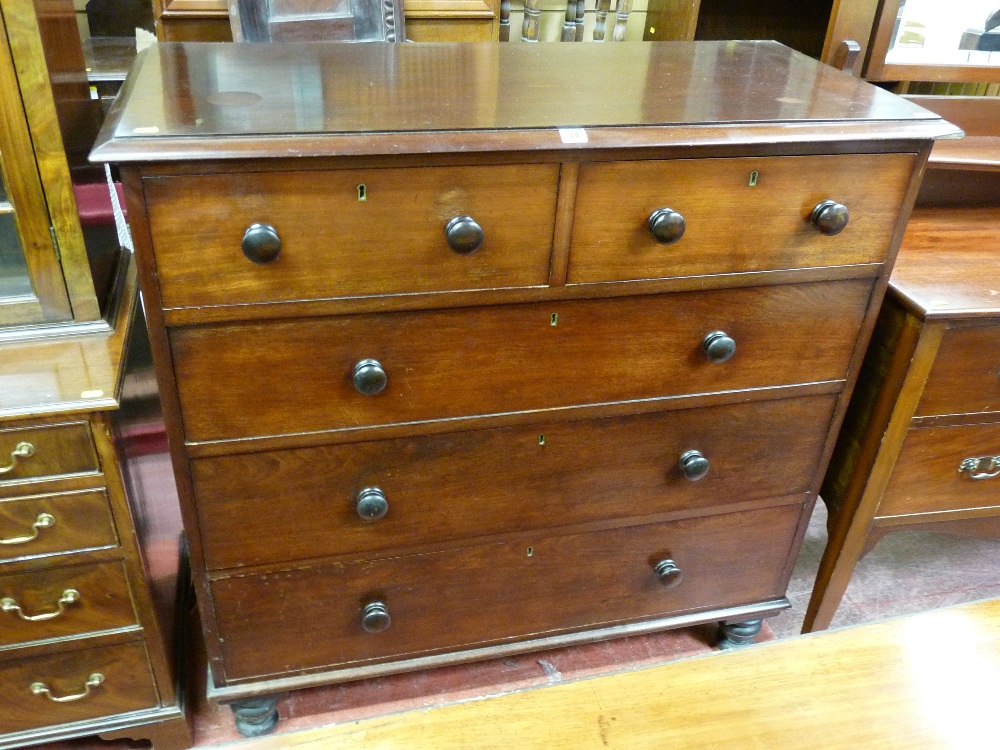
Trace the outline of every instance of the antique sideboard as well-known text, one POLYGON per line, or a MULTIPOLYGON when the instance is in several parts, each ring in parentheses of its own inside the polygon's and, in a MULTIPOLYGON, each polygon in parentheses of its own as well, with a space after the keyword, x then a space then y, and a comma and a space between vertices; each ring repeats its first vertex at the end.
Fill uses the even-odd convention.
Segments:
POLYGON ((208 651, 210 697, 232 704, 244 734, 269 732, 277 722, 276 695, 296 688, 705 622, 720 622, 722 645, 750 642, 765 618, 788 607, 785 589, 933 139, 961 134, 938 116, 772 42, 600 45, 160 45, 146 52, 125 86, 91 158, 120 163, 208 651))

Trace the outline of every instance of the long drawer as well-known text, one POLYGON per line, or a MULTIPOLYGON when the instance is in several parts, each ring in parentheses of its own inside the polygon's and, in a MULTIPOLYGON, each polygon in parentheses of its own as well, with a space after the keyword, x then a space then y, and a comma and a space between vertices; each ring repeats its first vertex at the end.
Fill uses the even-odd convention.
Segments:
POLYGON ((118 542, 107 495, 103 489, 80 492, 51 494, 0 500, 0 561, 99 547, 116 546, 118 542))
POLYGON ((140 642, 83 649, 23 660, 0 665, 0 696, 4 709, 0 714, 0 734, 90 719, 115 714, 155 707, 158 699, 145 647, 140 642), (76 700, 64 700, 76 696, 76 700))
POLYGON ((200 459, 191 462, 206 567, 217 569, 468 539, 489 535, 702 508, 808 491, 821 455, 836 397, 821 396, 615 418, 538 424, 529 426, 200 459))
POLYGON ((176 307, 354 296, 546 285, 548 280, 559 169, 557 164, 350 170, 162 177, 143 180, 155 247, 157 273, 164 307, 176 307), (267 262, 252 262, 241 250, 246 229, 255 224, 270 225, 281 244, 277 257, 267 262), (445 230, 452 219, 465 216, 477 223, 483 234, 482 246, 469 252, 451 250, 445 230))
POLYGON ((916 416, 942 415, 987 412, 1000 412, 1000 325, 993 325, 951 329, 945 333, 916 411, 916 416))
POLYGON ((79 635, 93 632, 135 626, 137 622, 123 565, 119 562, 47 568, 0 577, 0 647, 26 642, 79 635))
POLYGON ((841 379, 845 378, 871 289, 870 280, 841 281, 628 298, 352 316, 234 325, 204 326, 172 329, 170 335, 186 439, 197 441, 343 429, 684 395, 841 379), (708 360, 703 344, 719 331, 735 341, 735 356, 721 363, 708 360), (374 395, 363 395, 374 370, 385 373, 385 388, 374 395))
POLYGON ((904 439, 899 456, 877 512, 879 517, 994 507, 1000 506, 1000 422, 973 425, 922 427, 911 428, 904 439))
POLYGON ((886 256, 915 157, 911 154, 894 154, 608 162, 582 165, 580 173, 568 276, 570 283, 612 281, 883 262, 886 256), (809 223, 814 208, 826 199, 846 205, 850 216, 846 227, 834 236, 826 236, 809 223), (660 244, 649 229, 649 216, 658 209, 670 209, 684 218, 684 234, 672 244, 660 244))
POLYGON ((783 595, 787 559, 801 515, 800 503, 745 512, 566 536, 524 536, 521 540, 443 552, 224 578, 211 584, 228 679, 241 679, 410 656, 434 651, 524 639, 593 626, 644 619, 687 611, 758 602, 783 595))

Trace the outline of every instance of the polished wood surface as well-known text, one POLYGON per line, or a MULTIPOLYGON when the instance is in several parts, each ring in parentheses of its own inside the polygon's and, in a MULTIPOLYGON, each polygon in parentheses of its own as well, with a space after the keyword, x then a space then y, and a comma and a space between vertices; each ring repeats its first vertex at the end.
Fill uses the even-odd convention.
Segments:
POLYGON ((948 329, 944 334, 934 366, 929 376, 915 413, 917 417, 940 415, 989 412, 1000 412, 1000 329, 994 320, 991 325, 948 329))
POLYGON ((117 545, 117 537, 110 511, 107 493, 102 490, 85 490, 85 491, 12 498, 0 501, 0 539, 20 538, 32 535, 34 525, 41 513, 53 516, 54 524, 40 531, 36 538, 19 544, 6 544, 0 547, 0 561, 28 558, 117 545))
POLYGON ((830 395, 805 398, 585 421, 543 423, 523 427, 204 459, 191 462, 208 568, 217 569, 448 542, 464 544, 478 537, 628 517, 652 517, 807 493, 836 399, 830 395), (388 514, 378 521, 364 521, 356 511, 357 495, 366 487, 378 487, 388 500, 388 514), (708 474, 695 482, 684 477, 678 460, 687 450, 698 450, 711 462, 708 474), (272 539, 268 546, 254 543, 264 535, 272 539))
POLYGON ((796 157, 628 162, 586 164, 581 168, 569 266, 568 283, 578 283, 882 262, 885 258, 895 224, 895 212, 907 184, 914 156, 898 155, 796 157), (816 204, 833 197, 851 210, 847 228, 834 237, 823 236, 808 221, 816 204), (645 224, 652 211, 665 206, 683 215, 686 226, 683 236, 671 245, 660 245, 645 224), (609 216, 603 209, 610 195, 615 196, 615 210, 609 216), (872 178, 858 182, 857 169, 864 169, 872 178))
MULTIPOLYGON (((78 421, 49 426, 0 430, 0 455, 10 470, 0 476, 0 489, 48 477, 78 474, 99 471, 99 465, 89 427, 86 422, 78 421), (15 463, 11 457, 15 452, 16 446, 23 442, 33 446, 33 455, 17 459, 15 463)), ((25 493, 25 487, 19 487, 17 491, 25 493)))
POLYGON ((156 154, 168 159, 329 154, 332 146, 342 153, 378 154, 451 150, 454 139, 445 132, 460 130, 467 151, 565 148, 557 128, 587 127, 589 148, 623 146, 613 127, 670 125, 647 135, 651 146, 691 144, 689 126, 699 126, 700 139, 718 130, 718 142, 731 142, 734 134, 772 145, 790 119, 826 134, 829 139, 886 137, 886 126, 899 138, 934 138, 959 132, 936 115, 774 43, 705 43, 698 45, 678 42, 619 45, 521 44, 399 45, 158 45, 143 53, 142 65, 124 92, 93 154, 95 158, 130 161, 156 154), (258 72, 251 78, 192 78, 189 70, 244 70, 251 66, 258 72), (320 71, 307 91, 290 84, 302 67, 320 71), (368 70, 385 71, 386 85, 371 89, 368 70), (578 87, 577 70, 585 63, 590 74, 587 87, 578 87), (689 82, 713 79, 712 91, 694 90, 689 82), (467 102, 472 106, 450 106, 446 102, 467 102))
POLYGON ((346 316, 290 322, 179 328, 170 333, 187 441, 194 442, 458 418, 701 393, 845 379, 862 313, 872 290, 870 280, 856 280, 672 295, 363 316, 346 316), (373 397, 359 394, 351 378, 356 363, 370 357, 381 362, 389 378, 385 391, 373 397), (729 362, 714 364, 702 352, 703 337, 715 330, 727 331, 737 342, 737 353, 729 362), (263 388, 242 369, 249 356, 260 373, 281 373, 263 388))
POLYGON ((0 715, 0 733, 16 732, 52 724, 61 724, 154 707, 158 701, 146 651, 141 642, 77 650, 0 665, 0 698, 6 710, 0 715), (96 672, 104 677, 100 685, 91 688, 90 694, 79 700, 61 703, 53 702, 44 694, 33 694, 29 687, 39 681, 49 687, 54 698, 82 694, 87 678, 96 672))
MULTIPOLYGON (((997 688, 1000 665, 1000 602, 993 600, 804 637, 761 644, 743 651, 720 653, 621 674, 538 688, 483 700, 350 722, 296 733, 293 740, 298 750, 403 750, 430 745, 441 750, 521 748, 531 750, 621 750, 658 747, 691 750, 722 746, 768 747, 777 750, 795 750, 813 743, 832 750, 884 747, 900 750, 941 750, 988 745, 995 732, 987 697, 997 688)), ((246 741, 247 750, 275 750, 288 746, 289 735, 246 741)))
POLYGON ((707 607, 718 601, 751 603, 779 596, 784 585, 787 550, 799 524, 800 512, 797 504, 653 525, 615 529, 585 534, 551 536, 548 532, 511 541, 425 555, 396 557, 217 580, 212 584, 229 679, 293 672, 323 665, 341 665, 512 639, 707 607), (382 633, 365 633, 360 624, 361 611, 368 599, 385 601, 393 623, 382 633), (663 558, 674 558, 684 575, 676 586, 664 587, 652 568, 663 558))
POLYGON ((554 165, 353 170, 152 178, 145 181, 165 307, 252 303, 300 299, 546 285, 548 279, 559 166, 554 165), (249 262, 239 248, 245 230, 255 222, 272 225, 281 238, 281 252, 275 260, 261 264, 249 262), (470 215, 484 230, 483 246, 466 255, 449 248, 444 229, 451 218, 470 215))
POLYGON ((23 643, 85 634, 98 631, 131 627, 137 628, 137 619, 132 604, 124 569, 120 562, 50 568, 16 575, 6 575, 0 582, 0 594, 4 598, 12 598, 21 611, 0 611, 0 619, 4 624, 0 634, 0 647, 23 643), (60 607, 59 602, 70 588, 78 593, 77 599, 60 607), (58 615, 46 620, 27 621, 22 616, 37 617, 62 611, 58 615))

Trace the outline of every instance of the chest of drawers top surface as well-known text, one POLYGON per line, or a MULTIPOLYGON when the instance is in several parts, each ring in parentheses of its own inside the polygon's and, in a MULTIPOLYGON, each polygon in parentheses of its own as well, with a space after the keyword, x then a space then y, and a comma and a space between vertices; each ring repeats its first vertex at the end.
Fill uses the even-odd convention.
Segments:
POLYGON ((957 137, 961 131, 930 112, 773 42, 674 42, 615 45, 377 44, 298 44, 278 45, 160 44, 143 53, 99 139, 93 158, 120 161, 394 154, 463 151, 587 150, 605 148, 823 140, 957 137))

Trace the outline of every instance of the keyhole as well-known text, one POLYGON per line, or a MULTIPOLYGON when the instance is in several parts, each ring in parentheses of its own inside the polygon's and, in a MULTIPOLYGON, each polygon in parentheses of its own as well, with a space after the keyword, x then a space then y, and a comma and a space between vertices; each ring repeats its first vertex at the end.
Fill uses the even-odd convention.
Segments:
POLYGON ((533 547, 528 547, 526 551, 526 556, 528 557, 532 557, 533 555, 533 547))
POLYGON ((546 438, 544 434, 540 434, 538 440, 538 444, 543 447, 546 443, 546 438))
POLYGON ((758 179, 759 174, 757 170, 750 172, 749 185, 751 187, 756 187, 758 179))
POLYGON ((367 199, 367 190, 365 184, 359 184, 357 187, 358 202, 365 202, 367 199))
POLYGON ((552 313, 550 317, 550 326, 554 327, 558 325, 558 313, 552 313))

